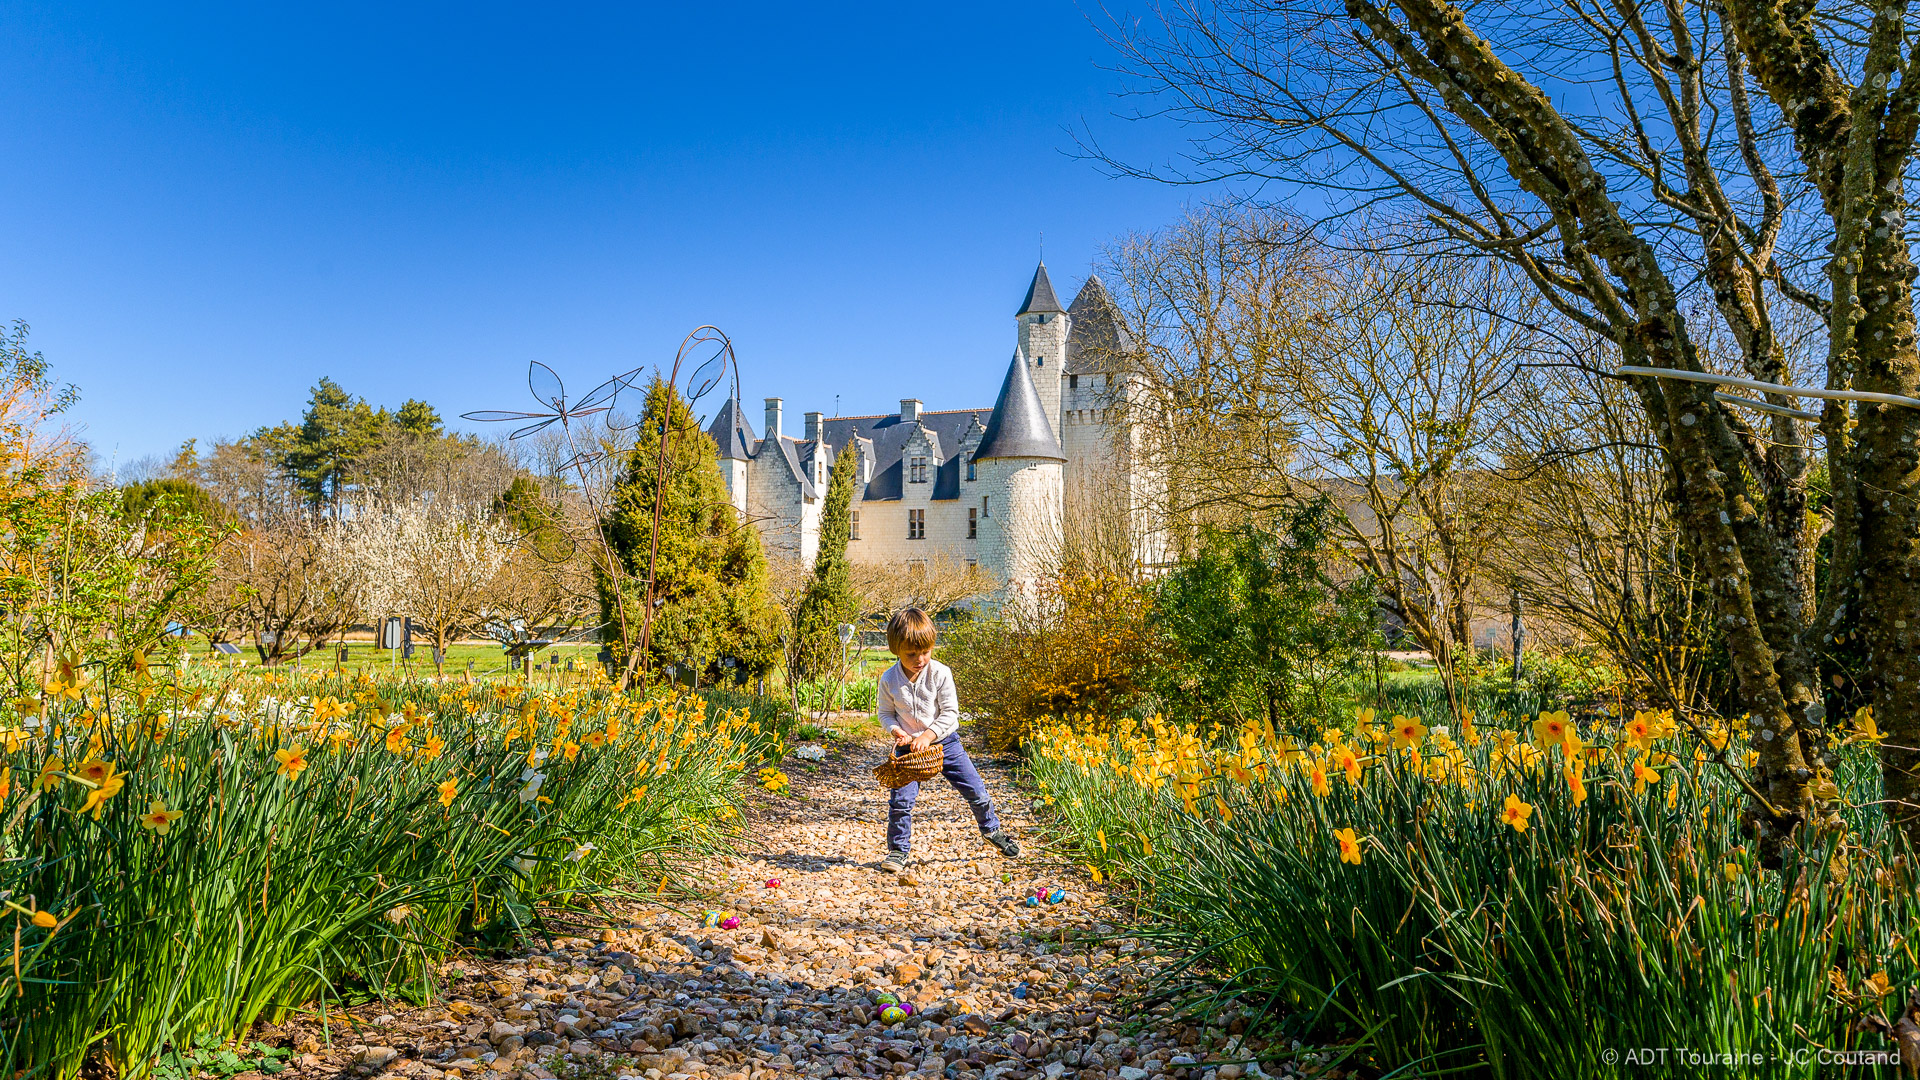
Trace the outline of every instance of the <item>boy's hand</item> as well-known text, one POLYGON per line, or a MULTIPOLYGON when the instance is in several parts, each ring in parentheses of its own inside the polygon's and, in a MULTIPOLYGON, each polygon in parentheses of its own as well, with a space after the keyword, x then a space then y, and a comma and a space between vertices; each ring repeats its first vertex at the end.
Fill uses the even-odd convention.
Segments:
POLYGON ((911 739, 911 749, 916 752, 921 751, 930 746, 933 741, 933 734, 930 730, 921 732, 911 739))
POLYGON ((906 746, 912 741, 912 737, 900 729, 893 729, 892 734, 896 746, 906 746))

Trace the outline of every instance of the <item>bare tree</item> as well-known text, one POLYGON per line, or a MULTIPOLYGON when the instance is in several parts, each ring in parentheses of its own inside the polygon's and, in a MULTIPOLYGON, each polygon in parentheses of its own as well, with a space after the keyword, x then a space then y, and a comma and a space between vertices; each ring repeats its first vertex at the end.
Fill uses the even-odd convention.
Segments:
POLYGON ((1596 645, 1652 695, 1682 715, 1708 708, 1707 663, 1714 634, 1707 582, 1680 539, 1681 529, 1662 493, 1668 473, 1637 401, 1623 384, 1570 367, 1536 368, 1515 381, 1507 428, 1501 437, 1502 479, 1513 485, 1492 565, 1496 578, 1510 586, 1534 619, 1563 625, 1596 645))
POLYGON ((251 639, 261 664, 273 665, 302 657, 345 628, 353 612, 351 568, 330 557, 324 539, 324 527, 304 514, 283 516, 270 524, 242 530, 222 546, 218 563, 195 617, 215 641, 233 632, 251 639))
MULTIPOLYGON (((1318 187, 1341 205, 1401 208, 1436 244, 1508 262, 1563 316, 1609 343, 1630 366, 1699 374, 1707 364, 1690 312, 1711 312, 1738 347, 1739 375, 1776 386, 1794 381, 1777 329, 1776 305, 1799 303, 1826 323, 1825 385, 1912 397, 1919 391, 1904 188, 1920 114, 1906 4, 1875 8, 1765 0, 1474 5, 1471 15, 1443 0, 1185 0, 1115 34, 1139 87, 1200 128, 1195 159, 1180 177, 1248 175, 1318 187), (1824 289, 1800 272, 1824 262, 1824 289)), ((1749 817, 1769 851, 1810 816, 1837 824, 1815 795, 1829 789, 1821 665, 1856 664, 1889 736, 1882 753, 1887 794, 1920 832, 1920 700, 1907 686, 1920 677, 1919 472, 1913 463, 1920 411, 1892 404, 1827 402, 1815 429, 1792 414, 1793 395, 1768 392, 1757 417, 1697 381, 1634 376, 1631 383, 1669 472, 1668 497, 1693 555, 1711 582, 1717 617, 1755 734, 1749 817), (1817 600, 1805 594, 1810 461, 1822 452, 1831 489, 1832 588, 1817 600), (1856 633, 1865 647, 1851 657, 1838 646, 1856 633)))
POLYGON ((1356 569, 1374 579, 1384 605, 1435 660, 1455 714, 1465 707, 1456 683, 1473 644, 1472 621, 1486 589, 1483 573, 1508 488, 1489 473, 1493 440, 1507 413, 1500 395, 1538 336, 1530 327, 1542 303, 1498 265, 1445 266, 1377 250, 1328 250, 1285 214, 1219 206, 1200 209, 1163 235, 1132 237, 1111 255, 1157 391, 1135 412, 1171 476, 1175 515, 1219 524, 1267 515, 1323 494, 1333 497, 1339 544, 1356 569))

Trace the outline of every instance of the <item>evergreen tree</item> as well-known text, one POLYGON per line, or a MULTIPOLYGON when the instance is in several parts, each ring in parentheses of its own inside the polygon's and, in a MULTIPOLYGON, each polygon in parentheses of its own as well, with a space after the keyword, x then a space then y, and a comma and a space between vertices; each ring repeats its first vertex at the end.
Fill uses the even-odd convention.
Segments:
POLYGON ((232 520, 233 514, 210 492, 193 480, 167 477, 125 485, 121 489, 121 509, 128 519, 150 519, 153 524, 172 528, 189 518, 213 527, 223 527, 232 520))
POLYGON ((794 676, 809 680, 836 671, 842 658, 842 647, 837 634, 839 625, 855 621, 859 613, 852 587, 847 552, 851 528, 851 507, 859 456, 856 438, 849 438, 834 463, 821 519, 819 546, 811 577, 795 618, 797 643, 794 676))
POLYGON ((310 393, 309 406, 294 432, 283 462, 308 500, 316 506, 329 505, 340 496, 347 476, 356 460, 375 444, 392 419, 385 409, 376 410, 362 398, 355 398, 330 378, 323 377, 310 393))
POLYGON ((733 658, 738 677, 765 673, 778 661, 783 618, 771 595, 767 565, 757 531, 739 519, 728 497, 713 447, 674 388, 656 377, 649 389, 637 443, 614 490, 603 530, 622 574, 617 584, 601 567, 598 576, 604 639, 622 664, 637 645, 647 598, 645 581, 652 538, 656 472, 664 419, 667 423, 668 455, 653 598, 660 601, 653 624, 648 661, 653 665, 698 666, 709 681, 722 673, 721 659, 733 658))
POLYGON ((415 399, 409 399, 394 413, 393 420, 399 429, 409 434, 424 437, 441 437, 444 433, 443 422, 436 409, 428 403, 415 399))

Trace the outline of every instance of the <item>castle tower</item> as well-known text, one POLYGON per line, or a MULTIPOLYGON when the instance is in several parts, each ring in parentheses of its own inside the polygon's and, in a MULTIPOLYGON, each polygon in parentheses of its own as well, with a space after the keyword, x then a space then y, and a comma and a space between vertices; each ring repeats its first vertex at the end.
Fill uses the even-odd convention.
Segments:
MULTIPOLYGON (((1050 570, 1059 549, 1064 498, 1063 475, 1065 460, 1044 403, 1023 353, 1015 353, 974 457, 977 479, 972 486, 980 504, 978 555, 981 568, 1004 583, 1007 598, 1031 597, 1035 583, 1050 570)), ((1036 276, 1036 286, 1044 286, 1047 301, 1053 300, 1043 272, 1036 276)), ((1054 406, 1057 410, 1059 379, 1053 376, 1054 406)), ((1026 335, 1026 315, 1023 311, 1022 336, 1026 335)), ((1057 313, 1054 320, 1064 323, 1064 313, 1057 313)), ((1048 369, 1057 375, 1058 368, 1050 364, 1048 369)))
POLYGON ((1073 320, 1055 294, 1045 266, 1042 262, 1037 268, 1023 302, 1016 315, 1018 326, 1018 350, 1029 368, 1030 382, 1037 393, 1050 433, 1060 429, 1062 384, 1066 369, 1069 330, 1073 320))

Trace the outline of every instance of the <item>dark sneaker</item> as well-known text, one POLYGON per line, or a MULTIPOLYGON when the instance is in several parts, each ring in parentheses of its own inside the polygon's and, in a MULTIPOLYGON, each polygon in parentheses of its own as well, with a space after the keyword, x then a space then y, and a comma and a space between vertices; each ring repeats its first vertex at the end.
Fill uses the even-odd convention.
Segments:
POLYGON ((878 868, 881 872, 890 873, 900 873, 909 863, 909 853, 890 850, 884 859, 879 863, 878 868))
POLYGON ((985 839, 1002 853, 1007 858, 1019 857, 1020 849, 1014 837, 1004 829, 986 834, 985 839))

